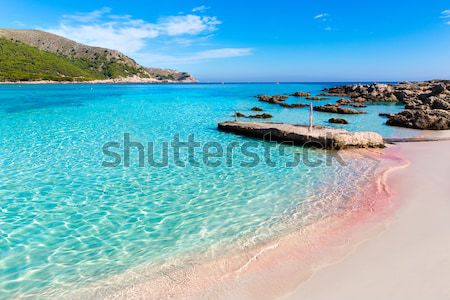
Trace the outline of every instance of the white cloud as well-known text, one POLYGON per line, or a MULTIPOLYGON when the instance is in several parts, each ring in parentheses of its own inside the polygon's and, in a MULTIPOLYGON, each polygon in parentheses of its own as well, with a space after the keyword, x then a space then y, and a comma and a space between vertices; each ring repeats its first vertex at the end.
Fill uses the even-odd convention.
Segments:
POLYGON ((215 49, 198 52, 192 56, 191 57, 190 59, 195 60, 215 59, 220 58, 227 58, 234 57, 247 56, 252 54, 253 49, 251 48, 222 48, 220 49, 215 49))
POLYGON ((210 9, 208 8, 211 8, 204 5, 200 5, 202 6, 194 7, 192 10, 192 12, 200 12, 210 9))
POLYGON ((169 55, 158 53, 140 53, 138 56, 139 60, 145 62, 143 63, 147 65, 158 64, 169 64, 173 65, 180 64, 191 64, 201 62, 206 60, 219 59, 247 56, 253 54, 253 48, 220 48, 218 49, 213 49, 191 53, 187 55, 183 56, 179 56, 169 55))
MULTIPOLYGON (((202 46, 212 46, 206 42, 212 38, 220 22, 217 17, 213 16, 198 15, 193 12, 186 14, 158 18, 155 22, 150 22, 140 19, 135 19, 130 15, 122 15, 112 14, 110 8, 103 8, 87 13, 78 13, 71 15, 64 15, 57 26, 42 29, 88 45, 116 49, 134 58, 140 63, 147 66, 154 65, 163 67, 166 65, 191 64, 214 59, 221 59, 251 55, 253 52, 253 48, 215 48, 201 51, 202 46), (195 46, 194 50, 189 51, 187 47, 195 46), (180 47, 187 49, 180 52, 180 47), (150 44, 150 40, 155 42, 150 44)), ((193 11, 203 11, 208 7, 197 7, 193 11)))
POLYGON ((202 32, 208 32, 215 31, 217 25, 222 24, 216 17, 204 16, 193 15, 189 14, 190 15, 178 16, 173 16, 159 19, 159 27, 162 32, 170 36, 182 35, 185 34, 192 35, 196 35, 202 32))
MULTIPOLYGON (((445 10, 441 12, 441 18, 445 19, 449 19, 450 17, 450 8, 449 10, 445 10)), ((445 24, 450 25, 450 21, 445 21, 445 24)))
POLYGON ((79 22, 91 22, 97 20, 102 16, 110 12, 111 12, 111 8, 107 7, 103 7, 103 8, 89 12, 85 13, 78 13, 70 15, 63 15, 63 19, 67 20, 71 20, 79 22))
POLYGON ((147 40, 163 36, 173 37, 180 36, 193 36, 204 35, 215 31, 221 22, 214 16, 200 16, 192 14, 177 16, 171 16, 158 19, 154 24, 140 19, 134 19, 129 15, 110 15, 111 9, 107 8, 101 9, 86 13, 79 13, 72 15, 64 15, 57 27, 43 29, 45 30, 91 46, 97 46, 116 49, 126 54, 131 55, 145 48, 147 40))
POLYGON ((327 13, 321 13, 315 16, 314 17, 315 20, 326 20, 326 18, 330 15, 327 13))
POLYGON ((441 12, 441 18, 450 18, 450 8, 449 10, 445 10, 441 12))

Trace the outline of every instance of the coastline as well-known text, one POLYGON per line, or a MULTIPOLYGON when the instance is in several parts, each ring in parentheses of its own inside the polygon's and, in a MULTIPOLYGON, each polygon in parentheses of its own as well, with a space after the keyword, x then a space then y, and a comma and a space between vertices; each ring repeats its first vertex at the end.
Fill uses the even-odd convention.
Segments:
POLYGON ((198 83, 198 81, 186 80, 185 81, 159 80, 152 78, 143 78, 133 77, 131 78, 107 79, 102 80, 80 81, 53 81, 47 80, 25 81, 0 81, 0 85, 19 85, 26 84, 24 85, 47 84, 181 84, 179 83, 185 84, 198 83))
POLYGON ((383 161, 390 163, 377 169, 376 181, 368 182, 357 197, 353 197, 346 207, 336 214, 303 227, 294 228, 289 232, 253 247, 238 249, 212 260, 207 260, 200 264, 184 259, 182 264, 174 264, 163 270, 139 267, 119 275, 108 278, 85 288, 69 292, 68 298, 109 299, 274 299, 284 295, 312 276, 319 270, 339 260, 353 248, 356 242, 367 238, 368 234, 373 235, 384 229, 386 220, 392 213, 394 208, 391 201, 391 196, 385 182, 387 173, 395 169, 405 167, 406 162, 399 159, 396 146, 383 150, 349 150, 346 155, 363 155, 378 158, 384 157, 383 161))
POLYGON ((377 299, 384 298, 407 299, 447 299, 450 295, 446 280, 450 275, 450 240, 446 231, 450 224, 450 204, 445 198, 450 192, 445 183, 450 167, 450 162, 441 163, 435 158, 446 153, 445 149, 450 147, 450 142, 418 143, 401 144, 389 147, 384 155, 397 160, 396 164, 385 168, 355 201, 364 201, 364 206, 348 213, 339 214, 297 230, 253 248, 231 254, 203 264, 188 264, 183 268, 176 268, 155 278, 149 277, 145 281, 133 282, 135 278, 142 277, 141 270, 131 271, 108 281, 115 289, 97 290, 94 295, 85 290, 87 298, 92 299, 270 299, 288 300, 303 299, 329 299, 334 297, 345 299, 377 299), (374 192, 381 194, 371 199, 374 192))
POLYGON ((280 300, 309 299, 427 299, 450 299, 450 291, 448 280, 450 276, 450 238, 447 231, 450 226, 450 204, 448 197, 450 190, 447 181, 450 170, 450 162, 447 158, 450 142, 406 143, 398 146, 411 163, 410 167, 397 171, 389 176, 388 183, 393 188, 394 196, 393 201, 400 205, 389 225, 379 234, 363 242, 344 258, 340 261, 321 270, 280 300))

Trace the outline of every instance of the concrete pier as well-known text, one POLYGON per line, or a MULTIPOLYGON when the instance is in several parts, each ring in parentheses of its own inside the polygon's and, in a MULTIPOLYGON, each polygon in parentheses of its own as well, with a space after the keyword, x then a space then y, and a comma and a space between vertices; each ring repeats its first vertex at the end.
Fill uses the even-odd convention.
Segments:
POLYGON ((325 149, 332 149, 337 150, 351 148, 384 148, 384 143, 383 138, 378 133, 370 132, 350 132, 345 130, 321 126, 314 126, 310 131, 308 126, 279 123, 261 122, 252 122, 234 121, 232 122, 223 122, 218 124, 218 129, 225 132, 229 132, 241 135, 274 141, 295 143, 293 144, 308 146, 325 149))

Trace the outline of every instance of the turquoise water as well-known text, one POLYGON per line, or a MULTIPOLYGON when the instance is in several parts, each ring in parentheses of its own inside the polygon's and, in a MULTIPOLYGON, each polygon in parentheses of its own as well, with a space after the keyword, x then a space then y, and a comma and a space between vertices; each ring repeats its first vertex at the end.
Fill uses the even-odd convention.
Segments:
MULTIPOLYGON (((270 149, 274 166, 263 163, 250 167, 241 165, 250 159, 238 150, 224 155, 219 166, 204 165, 177 166, 172 159, 173 149, 168 150, 169 163, 164 167, 138 166, 138 150, 131 151, 131 166, 104 167, 101 162, 112 160, 102 152, 102 146, 111 140, 123 144, 124 133, 129 133, 133 141, 154 142, 157 149, 165 142, 171 142, 176 134, 185 141, 191 133, 199 143, 218 142, 225 148, 229 143, 252 143, 254 152, 263 158, 266 143, 216 131, 217 122, 231 119, 235 110, 247 113, 252 106, 259 106, 275 116, 273 120, 295 123, 306 123, 308 116, 308 109, 287 109, 258 102, 253 96, 259 94, 289 93, 300 90, 318 93, 328 84, 196 84, 192 85, 44 85, 0 86, 0 298, 55 296, 55 291, 74 290, 140 265, 160 266, 178 255, 219 255, 213 249, 224 251, 234 246, 247 247, 264 240, 282 230, 277 225, 293 219, 296 227, 340 210, 344 202, 351 198, 365 180, 370 179, 378 162, 365 158, 353 159, 345 167, 338 163, 313 165, 302 163, 294 167, 285 167, 302 148, 287 146, 282 156, 275 147, 270 149), (227 164, 227 156, 234 164, 227 164)), ((402 106, 373 105, 367 108, 368 115, 348 116, 347 130, 374 130, 385 136, 415 136, 416 131, 385 126, 378 112, 398 112, 402 106)), ((325 161, 326 152, 310 149, 308 159, 325 161)), ((325 125, 330 115, 325 113, 314 113, 315 123, 325 125)), ((195 149, 194 155, 201 161, 205 149, 195 149)), ((166 156, 160 152, 154 156, 160 160, 166 156)), ((186 159, 188 154, 184 150, 180 157, 186 159)), ((287 102, 301 102, 294 98, 287 102)))

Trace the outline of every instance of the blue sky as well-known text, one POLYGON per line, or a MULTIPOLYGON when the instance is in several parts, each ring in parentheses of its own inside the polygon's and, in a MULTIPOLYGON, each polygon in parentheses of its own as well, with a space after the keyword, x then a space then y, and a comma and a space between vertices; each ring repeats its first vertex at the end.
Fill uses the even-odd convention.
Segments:
POLYGON ((307 0, 248 1, 244 0, 196 1, 187 0, 141 1, 55 1, 43 0, 39 1, 3 0, 0 15, 0 27, 13 28, 36 28, 50 31, 87 44, 117 49, 132 57, 145 66, 166 67, 188 71, 203 81, 371 81, 416 80, 439 78, 450 79, 450 1, 365 1, 307 0))

